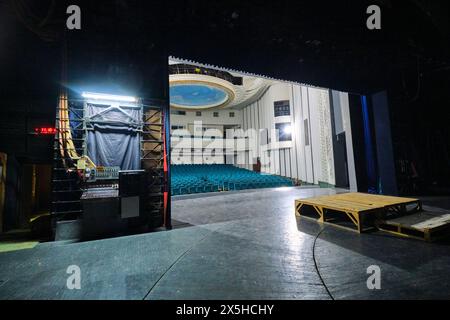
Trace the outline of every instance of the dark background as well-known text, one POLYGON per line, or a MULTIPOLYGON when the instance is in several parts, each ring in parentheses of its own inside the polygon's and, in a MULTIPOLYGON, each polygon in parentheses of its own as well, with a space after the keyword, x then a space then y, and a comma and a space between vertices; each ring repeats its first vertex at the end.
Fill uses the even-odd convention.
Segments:
POLYGON ((400 191, 404 194, 447 194, 450 187, 449 151, 450 63, 449 1, 443 1, 275 1, 129 1, 125 0, 103 1, 85 1, 18 0, 0 2, 0 150, 14 156, 21 163, 51 163, 51 139, 28 134, 35 125, 53 125, 58 92, 61 81, 62 43, 67 43, 68 79, 66 85, 74 95, 89 88, 164 100, 167 94, 166 64, 169 55, 218 66, 360 94, 370 94, 383 90, 388 91, 395 158, 400 191), (82 29, 70 31, 65 29, 66 9, 69 4, 79 4, 82 12, 82 29), (366 7, 371 4, 380 5, 382 13, 382 29, 371 31, 366 28, 366 7))

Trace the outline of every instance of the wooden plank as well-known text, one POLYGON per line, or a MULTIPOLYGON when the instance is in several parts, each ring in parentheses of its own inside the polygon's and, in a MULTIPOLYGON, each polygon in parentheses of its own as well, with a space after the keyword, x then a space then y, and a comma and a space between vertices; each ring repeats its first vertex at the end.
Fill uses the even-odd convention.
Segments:
POLYGON ((407 227, 419 230, 431 229, 439 227, 450 223, 450 214, 437 213, 429 212, 422 212, 413 214, 385 221, 386 224, 394 225, 398 225, 403 227, 407 227))
POLYGON ((374 194, 363 193, 357 192, 353 192, 355 193, 344 193, 337 195, 340 197, 364 198, 371 199, 383 199, 389 201, 395 202, 408 201, 412 201, 417 200, 419 199, 413 198, 401 197, 384 195, 374 194))
POLYGON ((379 222, 378 225, 379 229, 396 235, 410 238, 414 238, 427 241, 434 241, 446 237, 450 235, 450 214, 441 212, 419 212, 400 217, 379 222))
POLYGON ((340 211, 345 211, 360 212, 382 208, 385 206, 379 206, 363 204, 354 203, 354 202, 336 199, 314 198, 309 198, 311 199, 299 200, 301 203, 313 206, 314 205, 320 205, 328 209, 340 211))
POLYGON ((331 196, 331 199, 335 198, 336 199, 345 199, 360 203, 376 205, 396 205, 416 202, 420 200, 413 198, 407 198, 390 196, 359 193, 346 193, 342 194, 331 196))
POLYGON ((414 225, 411 226, 418 229, 432 229, 445 225, 450 224, 450 214, 447 214, 439 217, 435 217, 422 222, 414 225))
POLYGON ((408 198, 398 197, 379 195, 359 193, 346 193, 332 196, 330 198, 342 199, 346 199, 357 202, 371 204, 386 204, 391 205, 396 204, 400 204, 419 201, 418 199, 412 198, 408 198))
POLYGON ((339 199, 318 198, 312 198, 310 199, 300 200, 304 203, 316 204, 320 203, 325 205, 329 205, 340 206, 345 207, 346 205, 350 205, 350 207, 354 207, 355 208, 359 207, 363 209, 369 208, 373 208, 375 206, 371 205, 363 204, 353 202, 349 200, 339 199))

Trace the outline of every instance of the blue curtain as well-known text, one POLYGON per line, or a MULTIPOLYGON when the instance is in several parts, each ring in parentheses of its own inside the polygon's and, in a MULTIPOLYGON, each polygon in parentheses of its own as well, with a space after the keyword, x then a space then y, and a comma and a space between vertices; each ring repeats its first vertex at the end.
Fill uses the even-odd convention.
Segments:
POLYGON ((362 109, 364 130, 365 150, 366 158, 366 166, 368 181, 368 193, 378 193, 377 177, 374 148, 372 135, 370 121, 370 112, 369 107, 366 96, 361 96, 362 109))

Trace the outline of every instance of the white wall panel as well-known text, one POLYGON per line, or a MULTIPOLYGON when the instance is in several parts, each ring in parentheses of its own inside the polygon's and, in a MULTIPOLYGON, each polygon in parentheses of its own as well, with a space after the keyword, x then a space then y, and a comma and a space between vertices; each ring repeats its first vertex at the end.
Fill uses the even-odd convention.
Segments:
POLYGON ((346 142, 347 158, 348 169, 350 190, 353 191, 357 191, 357 184, 355 166, 353 148, 352 135, 350 119, 349 102, 348 93, 340 92, 340 102, 342 113, 342 120, 345 133, 346 142))

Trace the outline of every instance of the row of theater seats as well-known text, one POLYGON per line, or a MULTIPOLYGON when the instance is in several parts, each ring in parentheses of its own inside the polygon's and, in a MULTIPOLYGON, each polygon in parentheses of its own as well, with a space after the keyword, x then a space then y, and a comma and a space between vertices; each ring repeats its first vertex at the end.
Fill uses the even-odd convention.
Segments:
POLYGON ((284 177, 255 172, 230 165, 220 164, 202 165, 197 164, 193 165, 171 165, 171 194, 174 195, 235 190, 251 189, 258 188, 269 188, 285 186, 293 186, 292 180, 284 177))

